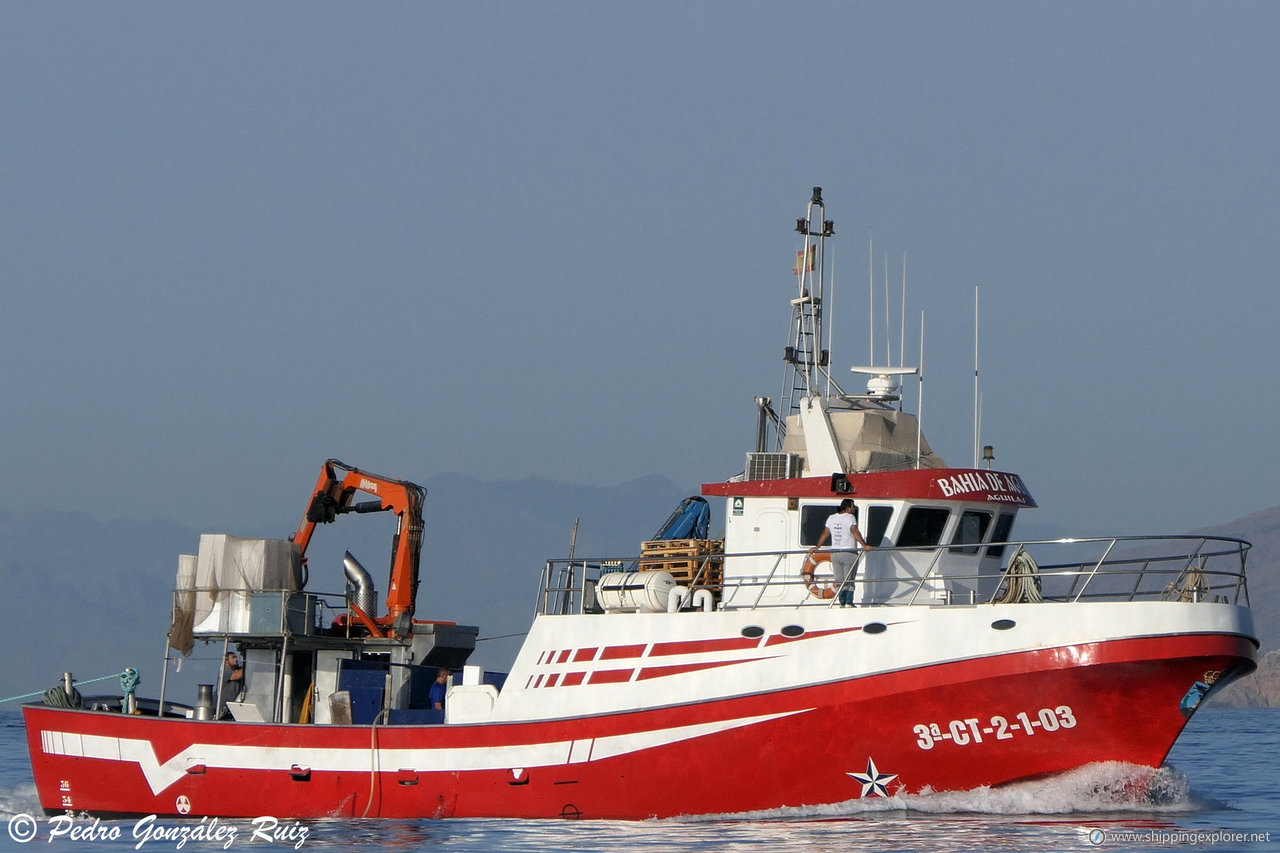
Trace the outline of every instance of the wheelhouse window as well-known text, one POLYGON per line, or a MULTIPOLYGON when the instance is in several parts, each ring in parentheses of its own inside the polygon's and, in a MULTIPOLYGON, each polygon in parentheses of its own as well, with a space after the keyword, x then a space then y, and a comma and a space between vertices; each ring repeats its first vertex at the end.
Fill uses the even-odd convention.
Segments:
POLYGON ((1004 544, 998 544, 1008 542, 1016 516, 1012 514, 1003 514, 997 519, 991 540, 994 544, 988 548, 987 553, 988 557, 1002 558, 1005 550, 1004 544))
POLYGON ((881 547, 893 516, 893 506, 869 506, 867 516, 867 524, 865 529, 860 528, 867 543, 873 547, 881 547))
POLYGON ((984 539, 992 518, 991 513, 970 510, 963 513, 952 540, 951 553, 973 555, 978 553, 980 545, 984 539))
POLYGON ((920 547, 935 546, 939 543, 950 515, 950 510, 939 507, 921 507, 917 506, 908 510, 904 520, 898 543, 898 547, 920 547))
MULTIPOLYGON (((879 547, 882 543, 893 516, 893 507, 881 505, 867 508, 865 525, 857 506, 855 504, 855 516, 859 529, 867 543, 873 547, 879 547)), ((839 504, 808 505, 801 508, 801 546, 813 546, 818 542, 828 517, 838 511, 839 504)))
POLYGON ((801 546, 807 546, 816 545, 825 527, 825 523, 829 516, 838 511, 840 504, 832 504, 828 505, 808 505, 801 508, 801 546))

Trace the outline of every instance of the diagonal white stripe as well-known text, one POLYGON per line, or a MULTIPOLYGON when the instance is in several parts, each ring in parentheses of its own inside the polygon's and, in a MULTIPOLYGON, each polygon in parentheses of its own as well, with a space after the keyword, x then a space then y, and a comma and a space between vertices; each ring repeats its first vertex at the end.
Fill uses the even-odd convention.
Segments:
MULTIPOLYGON (((296 764, 318 771, 368 771, 371 766, 370 749, 294 748, 193 743, 161 765, 149 740, 47 731, 40 734, 44 753, 137 763, 154 795, 160 793, 183 777, 188 766, 199 763, 209 768, 286 771, 296 764)), ((376 756, 376 769, 412 769, 422 772, 456 772, 549 766, 583 763, 632 753, 789 716, 806 710, 769 714, 597 738, 488 747, 379 749, 376 756)))

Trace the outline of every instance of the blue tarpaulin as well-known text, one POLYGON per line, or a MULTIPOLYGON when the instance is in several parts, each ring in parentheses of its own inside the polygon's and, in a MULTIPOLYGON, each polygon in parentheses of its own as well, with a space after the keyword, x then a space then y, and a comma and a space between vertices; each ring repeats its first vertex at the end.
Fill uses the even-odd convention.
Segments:
POLYGON ((691 496, 683 501, 654 536, 651 540, 704 539, 708 537, 710 514, 709 505, 703 497, 691 496))

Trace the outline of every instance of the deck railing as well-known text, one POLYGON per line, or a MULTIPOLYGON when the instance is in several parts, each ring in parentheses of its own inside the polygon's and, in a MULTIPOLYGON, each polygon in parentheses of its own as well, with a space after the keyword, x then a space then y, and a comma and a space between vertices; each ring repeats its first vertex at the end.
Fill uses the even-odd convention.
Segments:
MULTIPOLYGON (((1167 601, 1249 604, 1245 565, 1250 543, 1235 538, 1186 535, 1182 536, 1041 540, 983 544, 977 554, 961 554, 954 544, 925 548, 878 547, 860 555, 852 588, 858 606, 961 605, 1011 603, 1162 600, 1167 601)), ((819 569, 816 585, 799 574, 807 549, 802 550, 703 555, 680 588, 710 591, 718 609, 751 609, 763 607, 838 606, 841 589, 819 569), (817 595, 806 588, 817 585, 817 595)), ((635 557, 622 559, 598 558, 551 559, 545 563, 536 612, 543 614, 605 613, 594 593, 603 574, 643 571, 651 558, 635 557)), ((693 610, 698 605, 693 595, 681 594, 668 609, 693 610)))

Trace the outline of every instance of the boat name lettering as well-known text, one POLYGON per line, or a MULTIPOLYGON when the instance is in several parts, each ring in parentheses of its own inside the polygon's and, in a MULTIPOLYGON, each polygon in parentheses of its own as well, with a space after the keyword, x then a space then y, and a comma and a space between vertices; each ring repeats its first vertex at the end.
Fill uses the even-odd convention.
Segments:
MULTIPOLYGON (((936 484, 945 497, 978 492, 990 492, 1010 494, 1018 496, 1019 501, 1029 493, 1018 475, 987 471, 970 471, 935 480, 936 484)), ((993 499, 1007 499, 994 494, 993 499)))
POLYGON ((984 726, 977 717, 953 720, 948 723, 916 724, 912 730, 917 735, 916 744, 921 750, 930 750, 940 742, 949 741, 958 746, 985 743, 984 736, 997 740, 1010 740, 1019 733, 1029 736, 1036 735, 1037 729, 1047 732, 1073 728, 1078 724, 1071 706, 1061 705, 1054 708, 1042 708, 1033 716, 1027 712, 1018 712, 1012 719, 1001 715, 992 715, 984 726))

